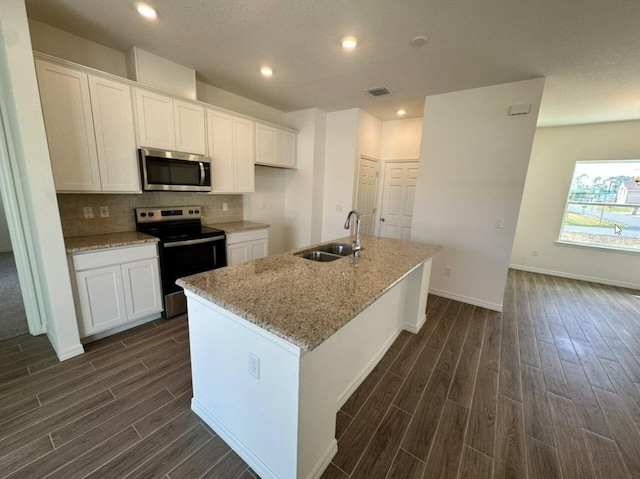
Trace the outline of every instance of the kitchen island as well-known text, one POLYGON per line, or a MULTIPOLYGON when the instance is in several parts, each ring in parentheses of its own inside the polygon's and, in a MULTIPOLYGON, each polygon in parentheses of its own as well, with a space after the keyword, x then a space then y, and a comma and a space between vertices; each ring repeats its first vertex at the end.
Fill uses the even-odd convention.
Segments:
MULTIPOLYGON (((185 289, 188 305, 193 387, 192 409, 208 424, 263 478, 318 478, 338 450, 335 435, 336 412, 366 377, 403 329, 417 333, 424 322, 432 256, 440 246, 363 235, 363 250, 359 259, 348 256, 332 262, 322 263, 301 258, 289 252, 180 279, 177 283, 185 289)), ((349 242, 348 237, 336 241, 349 242)))

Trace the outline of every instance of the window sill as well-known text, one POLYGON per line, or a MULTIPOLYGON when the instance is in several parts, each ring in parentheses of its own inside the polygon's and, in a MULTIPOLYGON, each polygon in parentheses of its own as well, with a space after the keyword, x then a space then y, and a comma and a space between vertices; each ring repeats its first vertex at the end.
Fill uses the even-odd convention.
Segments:
POLYGON ((574 247, 600 250, 608 252, 639 255, 640 251, 635 249, 620 247, 613 247, 601 245, 597 245, 584 243, 572 242, 564 240, 557 240, 553 243, 560 246, 574 247))

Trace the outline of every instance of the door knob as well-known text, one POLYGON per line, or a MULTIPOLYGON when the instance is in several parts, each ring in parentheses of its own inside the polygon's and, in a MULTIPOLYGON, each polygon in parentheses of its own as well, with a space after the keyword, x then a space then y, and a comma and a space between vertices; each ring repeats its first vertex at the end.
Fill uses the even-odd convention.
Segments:
POLYGON ((384 222, 385 220, 385 218, 380 218, 380 221, 384 222))

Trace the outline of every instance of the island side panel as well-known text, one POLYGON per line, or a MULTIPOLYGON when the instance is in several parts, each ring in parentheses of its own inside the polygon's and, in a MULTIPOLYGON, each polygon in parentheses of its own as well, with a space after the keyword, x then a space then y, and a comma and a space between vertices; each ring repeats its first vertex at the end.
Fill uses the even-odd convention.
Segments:
POLYGON ((405 316, 404 329, 413 333, 418 333, 426 321, 426 310, 432 264, 432 258, 429 258, 425 263, 410 273, 407 278, 408 284, 408 289, 405 316))
POLYGON ((300 382, 300 435, 298 478, 312 478, 319 477, 337 451, 335 437, 335 416, 338 410, 368 375, 389 348, 403 328, 405 317, 405 302, 414 299, 407 296, 409 283, 407 277, 401 281, 314 350, 306 353, 301 357, 300 382))
POLYGON ((193 388, 192 410, 208 424, 263 478, 296 478, 298 433, 299 349, 229 312, 201 298, 187 292, 193 388), (250 352, 260 359, 260 375, 259 379, 249 373, 249 356, 250 352))

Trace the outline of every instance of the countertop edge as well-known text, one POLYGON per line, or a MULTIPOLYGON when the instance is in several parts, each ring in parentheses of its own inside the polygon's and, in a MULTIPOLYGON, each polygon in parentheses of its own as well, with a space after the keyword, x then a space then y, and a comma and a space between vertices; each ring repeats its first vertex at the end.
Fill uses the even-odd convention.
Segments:
POLYGON ((218 229, 223 230, 226 234, 238 232, 247 231, 270 228, 271 226, 270 224, 248 221, 244 221, 231 222, 213 223, 209 223, 203 224, 204 226, 218 229))
POLYGON ((141 233, 133 232, 126 233, 137 233, 138 238, 115 240, 109 238, 109 236, 118 234, 109 233, 104 235, 96 235, 96 239, 91 237, 95 235, 78 237, 70 237, 64 238, 65 242, 65 248, 66 254, 75 254, 112 249, 134 246, 145 244, 154 244, 159 242, 158 238, 141 233), (73 244, 73 241, 84 241, 96 240, 96 243, 82 246, 66 246, 69 242, 73 244), (105 237, 103 239, 98 237, 105 237))

